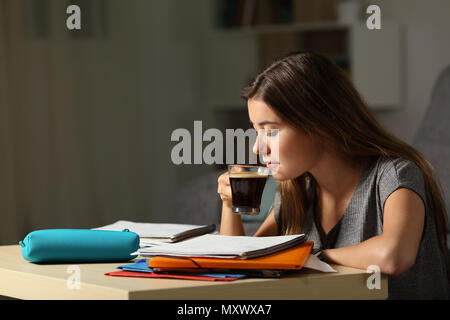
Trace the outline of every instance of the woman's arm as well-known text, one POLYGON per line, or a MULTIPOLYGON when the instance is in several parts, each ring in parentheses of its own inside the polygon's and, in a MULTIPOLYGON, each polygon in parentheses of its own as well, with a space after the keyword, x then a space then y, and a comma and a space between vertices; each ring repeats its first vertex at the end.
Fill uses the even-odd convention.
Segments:
POLYGON ((229 205, 224 201, 222 207, 222 212, 220 230, 220 235, 239 236, 244 236, 245 232, 242 221, 241 216, 233 213, 231 205, 229 205))
POLYGON ((373 237, 356 245, 341 248, 324 250, 322 254, 328 262, 334 263, 357 268, 364 269, 371 265, 377 265, 382 273, 390 275, 397 275, 401 274, 407 270, 414 264, 422 236, 424 224, 425 210, 424 204, 420 196, 410 189, 402 188, 392 193, 385 202, 384 212, 383 231, 381 235, 373 237))
POLYGON ((273 236, 277 236, 278 234, 278 229, 274 214, 274 210, 273 208, 265 220, 254 235, 256 237, 273 236))

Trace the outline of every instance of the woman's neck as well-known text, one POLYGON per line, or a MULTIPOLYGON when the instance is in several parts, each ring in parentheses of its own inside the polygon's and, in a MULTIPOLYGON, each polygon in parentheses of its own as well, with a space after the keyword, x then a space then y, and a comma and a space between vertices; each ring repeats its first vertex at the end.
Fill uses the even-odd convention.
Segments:
POLYGON ((317 182, 317 194, 322 203, 325 201, 332 206, 345 202, 351 198, 367 163, 367 161, 359 162, 352 161, 334 153, 324 152, 319 162, 309 171, 317 182))

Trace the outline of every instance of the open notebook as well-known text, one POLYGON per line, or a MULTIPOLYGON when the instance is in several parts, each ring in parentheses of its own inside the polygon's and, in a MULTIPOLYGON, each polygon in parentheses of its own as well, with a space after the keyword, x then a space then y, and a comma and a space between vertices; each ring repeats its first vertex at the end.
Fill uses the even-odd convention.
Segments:
POLYGON ((133 222, 124 220, 120 220, 112 224, 94 229, 97 230, 105 230, 120 231, 124 229, 127 229, 139 235, 140 239, 140 247, 161 245, 165 243, 172 243, 193 237, 206 234, 215 231, 215 224, 207 225, 174 224, 160 223, 149 223, 133 222))
POLYGON ((305 234, 282 236, 261 237, 239 236, 228 236, 212 234, 207 234, 173 244, 163 244, 163 245, 139 249, 138 254, 142 256, 153 256, 162 255, 166 256, 203 257, 234 258, 248 259, 263 256, 289 248, 301 243, 305 240, 305 234))

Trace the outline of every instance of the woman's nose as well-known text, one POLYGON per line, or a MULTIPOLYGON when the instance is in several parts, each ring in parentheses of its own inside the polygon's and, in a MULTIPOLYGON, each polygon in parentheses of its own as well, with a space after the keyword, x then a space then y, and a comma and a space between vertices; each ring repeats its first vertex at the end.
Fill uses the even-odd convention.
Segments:
POLYGON ((255 140, 255 142, 253 146, 252 150, 254 154, 258 154, 259 150, 258 149, 258 136, 255 140))
POLYGON ((261 130, 259 130, 252 150, 255 154, 259 154, 263 156, 265 155, 269 155, 270 153, 270 148, 267 142, 267 139, 264 138, 264 132, 261 132, 261 130))

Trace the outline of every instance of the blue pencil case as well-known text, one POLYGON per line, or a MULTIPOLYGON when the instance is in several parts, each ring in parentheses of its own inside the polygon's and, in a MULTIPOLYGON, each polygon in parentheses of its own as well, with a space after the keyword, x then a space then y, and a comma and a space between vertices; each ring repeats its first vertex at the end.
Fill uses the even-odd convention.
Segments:
POLYGON ((34 231, 30 233, 19 243, 22 247, 22 255, 25 260, 36 263, 46 263, 105 262, 129 261, 138 255, 130 255, 139 249, 139 235, 126 229, 122 231, 91 230, 89 229, 48 229, 34 231))

